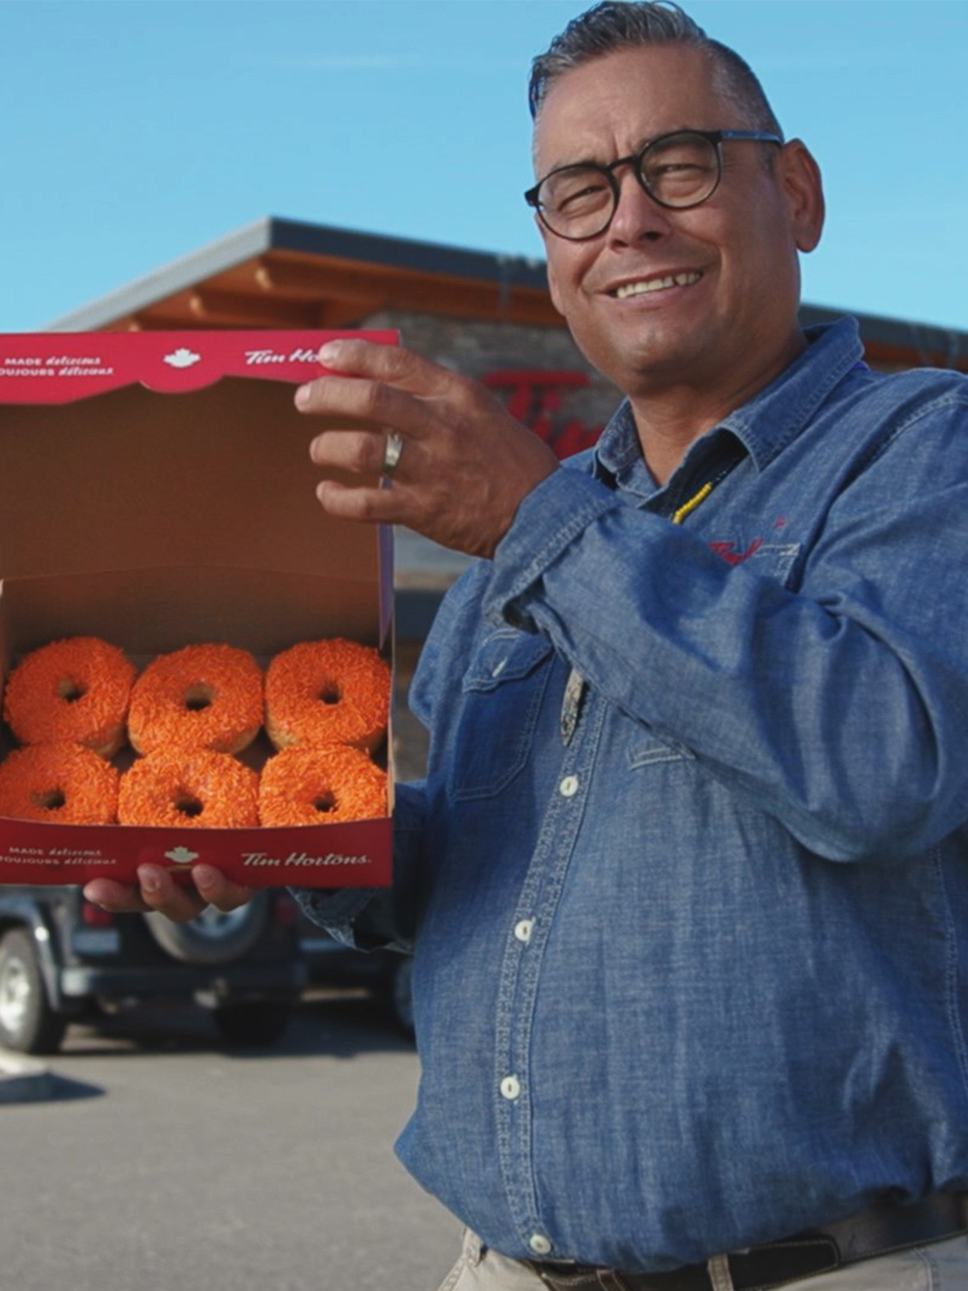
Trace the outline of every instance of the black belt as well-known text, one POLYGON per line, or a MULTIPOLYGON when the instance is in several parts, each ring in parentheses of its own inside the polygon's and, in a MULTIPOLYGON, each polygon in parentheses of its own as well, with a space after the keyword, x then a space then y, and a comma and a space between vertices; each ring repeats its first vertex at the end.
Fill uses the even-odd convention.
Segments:
MULTIPOLYGON (((735 1291, 762 1291, 892 1252, 957 1236, 968 1231, 968 1193, 937 1193, 923 1201, 909 1205, 881 1202, 851 1219, 820 1226, 785 1239, 727 1255, 728 1265, 735 1291)), ((689 1265, 667 1273, 637 1273, 566 1262, 527 1261, 523 1263, 554 1291, 716 1291, 706 1264, 689 1265)))

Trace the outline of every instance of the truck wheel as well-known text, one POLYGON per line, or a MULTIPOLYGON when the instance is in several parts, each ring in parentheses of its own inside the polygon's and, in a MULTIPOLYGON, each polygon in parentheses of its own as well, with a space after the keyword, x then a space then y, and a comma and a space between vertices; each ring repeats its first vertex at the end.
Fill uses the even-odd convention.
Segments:
POLYGON ((51 1010, 44 986, 32 938, 25 930, 11 929, 0 940, 0 1044, 22 1053, 37 1054, 56 1052, 63 1038, 68 1021, 51 1010))
POLYGON ((272 1044, 279 1040, 288 1028, 292 1014, 292 1007, 288 1002, 259 1001, 239 1001, 218 1006, 213 1011, 213 1018, 223 1038, 230 1044, 263 1046, 272 1044))
POLYGON ((269 899, 267 893, 258 893, 249 903, 230 912, 223 912, 209 906, 197 918, 182 924, 174 923, 158 912, 145 915, 146 923, 156 943, 167 953, 180 962, 191 964, 218 964, 237 959, 254 947, 263 934, 269 916, 269 899))

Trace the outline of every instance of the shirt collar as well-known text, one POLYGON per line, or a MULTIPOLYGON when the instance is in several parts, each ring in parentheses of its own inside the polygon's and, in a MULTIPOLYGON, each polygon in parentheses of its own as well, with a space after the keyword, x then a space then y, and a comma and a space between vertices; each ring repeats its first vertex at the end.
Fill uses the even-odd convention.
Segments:
MULTIPOLYGON (((759 472, 801 432, 838 383, 852 370, 861 364, 863 349, 856 320, 847 316, 833 323, 805 329, 808 346, 776 379, 696 441, 699 445, 727 430, 741 443, 759 472)), ((594 472, 601 479, 618 483, 621 487, 648 497, 657 487, 642 458, 635 422, 629 402, 625 400, 605 427, 595 451, 594 472)))

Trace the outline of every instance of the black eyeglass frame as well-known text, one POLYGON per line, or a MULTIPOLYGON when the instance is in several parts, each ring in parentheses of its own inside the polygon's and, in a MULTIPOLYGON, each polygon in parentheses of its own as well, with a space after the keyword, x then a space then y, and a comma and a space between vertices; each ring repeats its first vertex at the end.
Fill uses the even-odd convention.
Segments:
POLYGON ((555 236, 571 241, 585 241, 601 235, 610 226, 620 199, 620 190, 614 171, 624 165, 632 165, 639 184, 651 199, 666 209, 691 209, 708 200, 720 185, 723 169, 722 142, 735 140, 769 143, 784 147, 784 140, 775 134, 763 131, 741 130, 704 131, 696 129, 684 129, 668 132, 649 141, 639 152, 618 159, 606 165, 590 162, 577 162, 553 169, 524 194, 525 201, 534 208, 541 222, 555 236), (644 161, 650 151, 672 139, 684 136, 698 137, 714 146, 717 166, 716 177, 711 189, 697 200, 683 203, 671 203, 660 198, 651 190, 644 171, 644 161), (544 215, 539 199, 540 188, 552 177, 573 170, 591 170, 603 175, 612 192, 612 205, 605 223, 594 232, 575 236, 560 232, 550 224, 544 215))

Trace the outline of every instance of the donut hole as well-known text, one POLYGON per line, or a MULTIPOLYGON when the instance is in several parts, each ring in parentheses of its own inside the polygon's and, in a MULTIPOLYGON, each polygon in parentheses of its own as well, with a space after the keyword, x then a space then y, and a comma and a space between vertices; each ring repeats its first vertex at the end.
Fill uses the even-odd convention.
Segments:
POLYGON ((72 677, 64 677, 57 682, 56 691, 58 697, 68 703, 74 703, 81 699, 87 692, 87 688, 84 683, 72 677))
POLYGON ((31 794, 32 802, 41 809, 53 811, 62 809, 66 804, 66 796, 62 788, 54 787, 49 789, 31 794))
POLYGON ((332 811, 336 806, 336 800, 335 795, 328 791, 325 791, 315 796, 312 801, 312 806, 318 813, 323 814, 332 811))
POLYGON ((342 692, 338 683, 327 678, 323 683, 319 693, 318 698, 324 705, 334 705, 339 703, 342 699, 342 692))
POLYGON ((174 803, 175 811, 189 818, 195 818, 201 815, 204 809, 204 805, 198 797, 186 789, 180 789, 175 793, 174 803))
POLYGON ((213 688, 203 683, 197 683, 186 691, 183 702, 186 709, 192 712, 200 712, 210 708, 216 696, 213 688))

